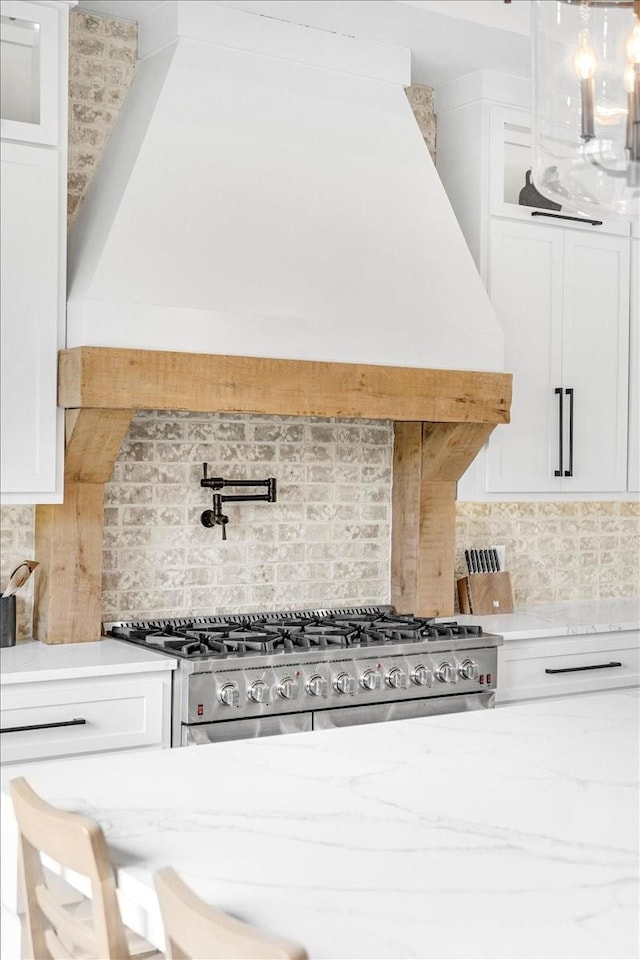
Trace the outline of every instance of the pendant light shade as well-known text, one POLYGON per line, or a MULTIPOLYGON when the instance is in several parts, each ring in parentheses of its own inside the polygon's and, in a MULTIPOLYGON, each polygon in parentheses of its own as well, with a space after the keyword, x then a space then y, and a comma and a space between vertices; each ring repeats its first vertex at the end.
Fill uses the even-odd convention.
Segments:
POLYGON ((533 135, 533 178, 536 188, 549 199, 586 216, 639 217, 640 210, 640 3, 627 0, 533 0, 532 9, 534 108, 533 135))

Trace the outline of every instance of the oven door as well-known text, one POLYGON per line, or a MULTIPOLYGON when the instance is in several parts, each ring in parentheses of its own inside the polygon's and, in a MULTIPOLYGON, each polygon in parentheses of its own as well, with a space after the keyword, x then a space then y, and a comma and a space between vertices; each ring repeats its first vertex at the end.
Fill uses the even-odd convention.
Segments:
POLYGON ((200 724, 183 724, 181 732, 181 746, 201 745, 225 741, 245 739, 300 732, 312 731, 312 713, 299 713, 290 715, 284 715, 200 724))
POLYGON ((333 709, 314 712, 313 726, 315 730, 402 719, 410 719, 434 715, 439 715, 495 707, 495 691, 491 690, 484 693, 460 694, 416 700, 333 709))

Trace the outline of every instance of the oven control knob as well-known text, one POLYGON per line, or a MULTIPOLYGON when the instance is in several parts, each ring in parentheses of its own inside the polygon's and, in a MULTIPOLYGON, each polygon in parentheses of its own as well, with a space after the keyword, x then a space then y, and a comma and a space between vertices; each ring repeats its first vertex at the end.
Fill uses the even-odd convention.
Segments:
POLYGON ((381 675, 372 669, 366 669, 360 678, 360 683, 363 688, 370 691, 379 689, 381 685, 381 675))
POLYGON ((263 681, 258 680, 251 684, 248 691, 250 699, 257 703, 263 703, 268 701, 268 685, 263 681))
POLYGON ((430 685, 433 680, 433 675, 431 670, 422 664, 418 664, 411 672, 411 679, 413 683, 420 686, 425 685, 430 685))
POLYGON ((337 691, 342 694, 351 694, 355 692, 355 679, 347 673, 343 672, 336 677, 334 683, 337 691))
POLYGON ((320 675, 316 674, 307 679, 306 688, 309 694, 313 696, 326 696, 328 687, 327 680, 320 675))
POLYGON ((466 679, 474 681, 478 679, 479 671, 478 665, 474 661, 467 659, 462 664, 459 669, 459 674, 462 679, 466 679))
POLYGON ((436 671, 437 680, 443 683, 455 683, 457 679, 457 675, 453 666, 447 662, 443 662, 436 671))
POLYGON ((286 677, 279 682, 277 686, 277 692, 280 697, 287 700, 297 699, 298 695, 299 685, 297 681, 290 677, 286 677))
POLYGON ((398 689, 407 687, 407 674, 398 667, 394 667, 387 673, 386 680, 390 687, 398 689))
POLYGON ((229 706, 233 706, 239 704, 239 690, 237 684, 233 683, 225 683, 221 688, 219 692, 219 699, 222 704, 229 706))

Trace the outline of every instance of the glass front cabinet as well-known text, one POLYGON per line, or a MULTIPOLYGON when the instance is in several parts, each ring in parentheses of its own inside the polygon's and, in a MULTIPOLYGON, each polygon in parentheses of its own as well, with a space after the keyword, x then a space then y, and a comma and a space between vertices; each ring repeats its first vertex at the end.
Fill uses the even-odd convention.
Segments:
POLYGON ((3 0, 1 7, 0 30, 0 115, 1 119, 0 130, 2 139, 57 146, 59 138, 59 37, 60 21, 58 9, 22 0, 3 0))

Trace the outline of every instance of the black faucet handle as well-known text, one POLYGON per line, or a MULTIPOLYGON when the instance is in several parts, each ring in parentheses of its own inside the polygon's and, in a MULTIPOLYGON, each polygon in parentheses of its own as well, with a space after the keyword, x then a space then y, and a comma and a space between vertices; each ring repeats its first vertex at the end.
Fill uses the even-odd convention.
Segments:
POLYGON ((203 464, 203 476, 200 482, 201 487, 208 488, 215 490, 219 490, 223 488, 225 484, 224 478, 216 477, 208 477, 208 465, 205 461, 203 464))

